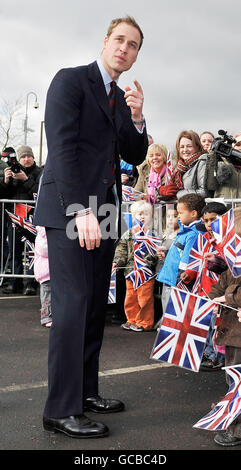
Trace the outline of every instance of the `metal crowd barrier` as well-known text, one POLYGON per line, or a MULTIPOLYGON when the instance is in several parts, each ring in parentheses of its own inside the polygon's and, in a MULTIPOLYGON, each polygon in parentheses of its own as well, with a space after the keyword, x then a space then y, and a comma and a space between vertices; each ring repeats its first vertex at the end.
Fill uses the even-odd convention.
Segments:
MULTIPOLYGON (((20 278, 34 278, 34 275, 28 272, 30 263, 29 254, 29 247, 26 239, 23 243, 22 256, 23 272, 20 274, 15 273, 15 249, 16 229, 15 224, 12 223, 6 210, 14 214, 16 213, 16 205, 18 204, 25 205, 26 209, 26 217, 27 215, 27 206, 35 207, 35 200, 28 201, 26 200, 0 199, 0 232, 1 236, 0 253, 0 287, 2 284, 4 278, 9 278, 13 277, 20 278), (6 255, 4 252, 9 244, 8 235, 7 231, 9 226, 12 224, 12 248, 6 255), (11 251, 12 255, 10 257, 10 251, 11 251)), ((176 203, 177 201, 173 200, 168 202, 155 204, 154 208, 153 223, 153 230, 157 235, 161 235, 165 224, 165 217, 166 207, 176 203)), ((241 204, 241 199, 227 199, 207 198, 206 202, 216 201, 224 203, 228 209, 232 207, 235 208, 236 206, 241 204)), ((124 202, 122 205, 122 216, 125 221, 123 225, 123 232, 128 226, 128 214, 130 214, 130 207, 133 202, 124 202)))
POLYGON ((22 243, 22 267, 23 271, 21 274, 15 273, 15 262, 16 228, 15 224, 11 220, 7 212, 8 211, 12 214, 16 215, 16 207, 19 203, 22 207, 22 211, 24 219, 28 219, 28 212, 27 207, 30 206, 34 209, 35 205, 35 201, 33 200, 0 199, 0 233, 1 237, 0 250, 0 286, 2 285, 4 278, 34 278, 34 275, 28 272, 31 261, 30 258, 30 251, 29 242, 26 235, 27 231, 25 230, 23 237, 25 239, 22 243), (11 236, 12 242, 9 241, 9 232, 12 232, 11 236), (27 208, 24 214, 24 206, 27 208))

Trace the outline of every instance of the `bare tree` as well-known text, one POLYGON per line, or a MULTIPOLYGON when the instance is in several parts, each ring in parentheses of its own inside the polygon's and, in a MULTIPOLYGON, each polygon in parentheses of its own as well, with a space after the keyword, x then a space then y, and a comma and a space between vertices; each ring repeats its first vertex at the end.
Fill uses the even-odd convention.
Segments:
POLYGON ((9 101, 2 99, 0 106, 0 146, 2 151, 6 146, 18 146, 23 140, 23 128, 22 124, 23 120, 23 102, 22 98, 19 98, 14 101, 9 101))

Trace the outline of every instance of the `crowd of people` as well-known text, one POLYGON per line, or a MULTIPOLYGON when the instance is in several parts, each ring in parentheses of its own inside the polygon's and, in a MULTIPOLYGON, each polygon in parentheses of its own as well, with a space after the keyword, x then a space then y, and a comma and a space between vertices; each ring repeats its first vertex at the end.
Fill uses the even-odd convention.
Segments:
MULTIPOLYGON (((122 329, 137 332, 146 332, 160 329, 172 286, 185 285, 191 292, 198 272, 188 269, 189 255, 193 245, 199 236, 205 235, 215 247, 211 224, 217 217, 225 213, 230 207, 218 198, 241 198, 240 172, 241 167, 223 158, 216 162, 210 149, 214 136, 211 132, 205 131, 199 136, 195 131, 181 131, 176 142, 176 153, 171 158, 172 170, 168 179, 168 150, 165 145, 154 142, 152 137, 148 135, 149 143, 146 159, 140 166, 135 167, 120 159, 121 179, 122 185, 133 188, 136 199, 128 204, 132 223, 122 235, 116 246, 113 266, 125 279, 124 291, 116 293, 124 299, 119 312, 119 319, 122 329), (161 242, 153 255, 140 249, 139 255, 146 269, 145 276, 141 278, 135 258, 136 250, 139 246, 137 240, 140 233, 157 236, 161 242), (162 205, 162 231, 155 234, 154 208, 162 205), (155 302, 155 290, 161 291, 161 304, 155 302)), ((225 306, 218 330, 215 324, 217 315, 213 315, 200 369, 204 371, 218 371, 225 365, 230 365, 241 362, 241 323, 225 306)), ((52 325, 51 312, 51 285, 48 261, 48 250, 46 234, 44 227, 37 227, 37 235, 34 241, 35 249, 34 269, 28 270, 24 287, 22 277, 13 277, 3 284, 3 293, 9 294, 22 292, 26 295, 35 295, 40 285, 41 314, 40 319, 41 325, 48 327, 52 325), (27 278, 34 274, 35 278, 27 278)), ((24 145, 17 150, 19 166, 17 173, 6 162, 6 157, 16 153, 12 147, 5 148, 0 163, 0 199, 33 201, 35 195, 38 191, 42 169, 36 165, 31 147, 24 145)), ((232 306, 240 307, 240 280, 233 278, 224 259, 217 253, 204 261, 208 270, 213 272, 213 277, 203 274, 201 283, 198 288, 198 294, 232 306)), ((14 274, 23 274, 23 253, 22 230, 16 225, 13 236, 13 223, 9 217, 0 218, 2 239, 1 265, 10 268, 14 259, 14 274)), ((240 440, 241 434, 240 420, 235 420, 233 434, 215 438, 222 440, 221 445, 234 440, 240 440)), ((241 213, 237 207, 235 217, 237 233, 241 233, 241 213)), ((241 132, 235 136, 235 148, 241 151, 241 132)), ((12 206, 9 202, 6 207, 12 211, 12 206)))
MULTIPOLYGON (((211 224, 220 216, 226 213, 231 206, 223 203, 227 199, 240 198, 239 179, 240 167, 239 162, 228 160, 224 157, 214 161, 215 155, 210 151, 214 135, 207 131, 199 135, 192 131, 182 131, 178 137, 176 144, 176 163, 168 183, 164 176, 167 171, 167 150, 165 146, 153 143, 149 144, 146 161, 139 168, 139 177, 134 187, 140 200, 132 204, 133 226, 123 234, 117 246, 114 261, 114 267, 125 267, 126 291, 124 306, 126 319, 122 325, 122 329, 138 332, 151 331, 155 326, 155 305, 154 301, 155 283, 161 285, 162 310, 158 307, 160 318, 156 325, 158 330, 161 326, 162 318, 166 310, 172 287, 178 287, 217 302, 212 317, 200 367, 201 371, 218 371, 224 366, 241 364, 241 330, 240 277, 233 276, 223 255, 217 247, 211 224), (153 204, 175 200, 175 204, 165 204, 166 214, 165 227, 161 235, 163 244, 156 249, 156 253, 151 256, 148 250, 141 251, 140 233, 148 238, 152 236, 150 229, 153 204), (189 267, 190 253, 196 241, 204 236, 210 243, 212 250, 202 261, 199 272, 189 267), (145 271, 145 277, 139 283, 143 267, 145 271), (138 266, 138 260, 142 254, 143 264, 138 266), (194 283, 199 275, 199 284, 194 283), (220 310, 220 303, 225 305, 220 310), (218 312, 220 317, 217 323, 218 312)), ((239 415, 224 433, 218 432, 214 439, 217 444, 223 446, 232 446, 241 444, 241 419, 239 415)), ((241 231, 241 206, 237 205, 234 211, 235 225, 235 233, 240 237, 241 231)), ((232 146, 238 150, 241 148, 241 133, 235 135, 236 142, 232 146)))
MULTIPOLYGON (((100 58, 87 65, 62 69, 54 76, 47 93, 45 116, 45 124, 48 152, 44 171, 35 164, 33 150, 24 144, 16 152, 10 147, 4 149, 0 166, 0 199, 8 199, 7 203, 1 204, 1 262, 2 280, 9 268, 8 283, 2 288, 5 294, 20 292, 29 295, 36 294, 36 287, 40 284, 41 324, 50 328, 48 366, 48 395, 43 414, 43 428, 49 432, 61 432, 70 437, 81 438, 105 437, 110 433, 105 423, 92 420, 83 414, 85 410, 102 414, 123 411, 126 405, 120 400, 101 397, 99 393, 99 357, 104 332, 105 314, 111 271, 122 272, 125 283, 121 330, 140 333, 162 329, 162 319, 169 304, 169 297, 174 288, 182 289, 213 300, 215 306, 201 365, 203 371, 217 371, 223 366, 241 364, 241 276, 234 277, 217 245, 211 223, 230 209, 225 200, 233 201, 240 197, 240 159, 216 154, 211 147, 215 135, 206 130, 200 135, 192 130, 184 130, 177 137, 175 155, 171 154, 165 145, 156 142, 148 135, 143 110, 144 95, 141 85, 137 80, 123 91, 117 86, 120 75, 131 68, 136 61, 144 39, 143 31, 132 16, 112 19, 102 43, 100 58), (27 240, 25 216, 30 220, 32 215, 35 228, 33 244, 34 252, 34 270, 29 270, 23 277, 23 239, 27 240), (190 268, 190 254, 196 242, 205 237, 213 251, 201 260, 199 272, 190 268), (115 236, 104 237, 102 233, 103 205, 113 209, 115 236), (121 195, 129 195, 127 225, 122 224, 121 195), (217 326, 216 322, 217 306, 223 305, 217 326), (13 201, 29 201, 22 213, 22 206, 13 201), (75 231, 70 234, 67 230, 73 221, 75 231), (154 302, 157 290, 162 304, 154 302), (36 195, 38 200, 36 206, 30 204, 36 195), (96 209, 90 200, 95 195, 96 209), (14 212, 15 227, 9 212, 14 212)), ((230 446, 241 444, 241 420, 240 415, 230 424, 227 432, 215 435, 215 442, 220 445, 230 446)), ((241 236, 241 205, 234 210, 235 237, 241 236)), ((240 149, 241 137, 241 132, 235 136, 233 153, 240 149)), ((121 305, 117 293, 117 305, 121 305)))

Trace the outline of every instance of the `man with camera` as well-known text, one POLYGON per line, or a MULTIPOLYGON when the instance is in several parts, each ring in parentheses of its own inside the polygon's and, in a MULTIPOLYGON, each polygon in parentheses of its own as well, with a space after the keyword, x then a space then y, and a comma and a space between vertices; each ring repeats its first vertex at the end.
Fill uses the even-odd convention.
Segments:
POLYGON ((214 139, 211 146, 207 170, 207 184, 208 190, 210 190, 213 197, 217 198, 232 199, 236 199, 241 197, 241 154, 240 150, 241 134, 236 134, 235 136, 227 135, 227 132, 223 130, 218 131, 219 136, 214 139))
MULTIPOLYGON (((2 214, 2 205, 0 202, 0 272, 3 272, 7 258, 8 254, 7 232, 7 223, 5 218, 3 221, 2 214)), ((0 156, 0 199, 4 198, 4 188, 3 190, 2 184, 4 181, 4 171, 7 166, 2 156, 0 156)))
MULTIPOLYGON (((23 145, 18 150, 18 160, 15 152, 9 153, 7 159, 7 166, 4 171, 4 182, 1 183, 1 192, 5 199, 22 200, 33 200, 33 194, 38 192, 39 181, 42 170, 36 164, 34 160, 34 155, 31 147, 23 145)), ((23 274, 22 258, 23 244, 21 240, 22 236, 22 232, 21 229, 16 228, 15 233, 15 243, 13 243, 13 231, 11 222, 9 219, 8 226, 8 236, 10 259, 10 266, 12 270, 13 250, 14 247, 14 270, 15 274, 23 274)), ((3 291, 4 293, 13 294, 11 293, 21 292, 23 288, 21 278, 12 278, 8 286, 3 291)), ((36 294, 36 283, 33 279, 29 279, 26 285, 24 293, 26 295, 32 295, 36 294)), ((9 210, 13 212, 14 208, 13 207, 9 210)))

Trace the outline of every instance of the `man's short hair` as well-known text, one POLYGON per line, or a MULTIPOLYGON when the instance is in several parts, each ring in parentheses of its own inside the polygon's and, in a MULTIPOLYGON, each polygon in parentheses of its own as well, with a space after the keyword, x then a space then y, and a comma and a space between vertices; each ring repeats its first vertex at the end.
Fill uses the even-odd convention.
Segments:
POLYGON ((141 47, 143 42, 144 36, 142 31, 140 27, 133 17, 132 17, 128 15, 127 16, 120 18, 116 18, 112 20, 107 31, 107 37, 109 37, 112 33, 115 27, 122 23, 126 23, 138 29, 138 30, 140 34, 141 41, 139 47, 139 51, 141 47))
POLYGON ((219 215, 223 215, 226 211, 227 213, 227 207, 223 204, 216 201, 213 201, 204 206, 204 207, 202 211, 202 215, 204 215, 206 213, 215 213, 219 215))
POLYGON ((189 211, 193 211, 193 210, 197 211, 198 217, 201 217, 202 213, 202 210, 205 205, 205 199, 201 196, 197 194, 193 193, 191 193, 183 196, 178 199, 178 203, 182 203, 186 205, 186 206, 189 211))

